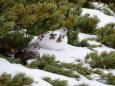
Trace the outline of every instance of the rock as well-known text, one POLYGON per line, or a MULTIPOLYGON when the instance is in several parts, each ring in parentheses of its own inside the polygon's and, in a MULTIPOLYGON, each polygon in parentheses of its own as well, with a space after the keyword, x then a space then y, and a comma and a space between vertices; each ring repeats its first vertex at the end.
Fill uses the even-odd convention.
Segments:
POLYGON ((28 46, 21 48, 17 49, 17 52, 16 52, 14 57, 22 59, 22 61, 26 64, 28 63, 26 61, 31 59, 35 59, 39 57, 40 57, 39 49, 40 49, 38 45, 39 44, 34 43, 33 44, 29 44, 28 46))

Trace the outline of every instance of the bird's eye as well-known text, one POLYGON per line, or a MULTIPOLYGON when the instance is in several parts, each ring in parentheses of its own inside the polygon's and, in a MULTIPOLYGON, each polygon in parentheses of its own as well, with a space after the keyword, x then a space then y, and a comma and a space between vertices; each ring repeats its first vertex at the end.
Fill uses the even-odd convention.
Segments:
POLYGON ((66 29, 63 30, 66 31, 66 29))

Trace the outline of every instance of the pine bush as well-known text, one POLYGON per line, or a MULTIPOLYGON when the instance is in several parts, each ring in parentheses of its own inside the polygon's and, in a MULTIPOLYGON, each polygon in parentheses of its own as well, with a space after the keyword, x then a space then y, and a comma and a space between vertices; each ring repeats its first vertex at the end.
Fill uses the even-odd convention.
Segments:
POLYGON ((88 40, 83 40, 80 42, 79 43, 77 46, 84 47, 88 47, 89 45, 87 41, 88 40))
POLYGON ((78 39, 78 35, 79 31, 78 30, 74 30, 73 29, 69 30, 67 34, 68 38, 68 43, 74 46, 78 46, 78 42, 79 44, 78 39))
POLYGON ((115 25, 114 23, 109 23, 111 24, 108 24, 103 27, 97 29, 96 31, 97 37, 98 35, 98 40, 102 43, 110 47, 115 48, 115 38, 114 40, 115 36, 115 27, 114 29, 115 25))
POLYGON ((90 63, 92 67, 97 68, 110 69, 114 69, 115 67, 115 63, 114 65, 115 61, 115 52, 109 52, 111 53, 103 52, 99 55, 97 54, 99 53, 91 53, 86 56, 86 62, 90 63), (91 59, 91 61, 89 61, 87 60, 91 59))
POLYGON ((115 34, 107 36, 104 37, 104 41, 105 43, 104 44, 110 47, 115 48, 115 34))
POLYGON ((47 77, 46 77, 42 79, 50 83, 51 85, 56 86, 67 86, 67 81, 66 80, 54 79, 56 80, 51 80, 51 78, 47 77))
POLYGON ((63 75, 70 77, 79 78, 79 76, 78 75, 73 73, 74 72, 68 69, 65 69, 65 67, 61 67, 61 64, 57 61, 55 61, 55 56, 48 55, 44 55, 40 58, 39 58, 31 63, 32 64, 27 65, 27 67, 31 68, 40 69, 50 72, 63 75))
POLYGON ((100 7, 96 9, 99 10, 105 14, 110 16, 114 16, 113 15, 110 10, 106 9, 108 8, 103 8, 100 7))
POLYGON ((89 85, 82 83, 84 84, 76 85, 77 86, 89 86, 89 85))
POLYGON ((101 79, 106 81, 105 84, 114 85, 115 85, 115 75, 114 75, 111 73, 107 74, 105 74, 101 75, 101 79))
POLYGON ((87 75, 89 75, 93 73, 93 70, 87 67, 83 67, 83 64, 80 63, 78 64, 64 63, 61 63, 61 66, 66 68, 69 69, 70 69, 79 73, 80 74, 81 74, 87 77, 87 75))
POLYGON ((92 1, 96 1, 94 0, 85 0, 85 3, 83 5, 84 8, 88 8, 93 9, 94 7, 92 3, 90 2, 92 1))
POLYGON ((31 86, 31 85, 33 82, 33 80, 29 77, 25 76, 25 74, 21 73, 18 74, 13 77, 12 76, 11 74, 2 73, 4 74, 0 75, 0 86, 22 86, 26 85, 31 86))
POLYGON ((98 22, 99 24, 99 20, 95 15, 94 17, 90 17, 90 15, 89 14, 85 14, 85 15, 79 17, 79 19, 76 26, 81 32, 86 33, 91 33, 89 34, 94 33, 95 33, 97 26, 98 22))
POLYGON ((7 60, 11 63, 22 64, 24 64, 20 58, 14 58, 8 57, 1 55, 0 54, 0 58, 3 58, 7 60))
MULTIPOLYGON (((17 48, 26 46, 29 42, 30 44, 31 38, 32 40, 32 35, 26 35, 25 32, 15 31, 11 31, 13 32, 10 32, 6 34, 1 37, 0 38, 0 45, 1 45, 0 49, 2 46, 6 46, 7 45, 11 48, 17 48)), ((4 48, 5 47, 3 47, 3 48, 4 48)))
MULTIPOLYGON (((18 44, 19 46, 23 44, 22 43, 28 44, 29 42, 26 38, 25 42, 22 38, 22 35, 24 34, 18 34, 20 33, 16 30, 21 31, 24 29, 26 30, 25 34, 34 35, 39 35, 45 32, 50 30, 54 30, 59 28, 61 27, 65 27, 69 30, 73 29, 76 24, 78 20, 78 17, 81 13, 81 8, 84 2, 84 0, 79 0, 75 1, 71 0, 35 0, 15 0, 0 0, 0 36, 7 40, 4 41, 10 41, 14 34, 10 34, 9 38, 8 40, 7 35, 9 35, 9 31, 10 32, 14 31, 16 36, 17 34, 19 38, 15 39, 11 42, 15 45, 18 44), (18 40, 16 39, 20 39, 18 40), (20 40, 21 38, 22 40, 20 40)), ((70 38, 72 37, 69 34, 70 38)), ((0 40, 2 40, 1 37, 0 40)))

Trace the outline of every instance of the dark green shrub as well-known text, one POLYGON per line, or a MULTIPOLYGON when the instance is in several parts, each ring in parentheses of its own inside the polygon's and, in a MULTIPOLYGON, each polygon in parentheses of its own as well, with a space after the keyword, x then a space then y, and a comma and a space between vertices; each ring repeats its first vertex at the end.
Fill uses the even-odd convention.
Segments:
POLYGON ((110 72, 109 74, 105 74, 101 75, 101 79, 104 80, 106 80, 106 84, 113 85, 115 85, 115 75, 111 74, 110 72))
POLYGON ((95 68, 97 69, 93 70, 93 73, 100 75, 104 74, 103 73, 103 71, 99 69, 95 68))
MULTIPOLYGON (((54 30, 60 28, 60 27, 64 27, 68 28, 69 32, 72 32, 71 29, 73 30, 74 26, 75 27, 78 20, 78 17, 81 13, 81 8, 84 2, 84 0, 76 0, 78 1, 70 0, 33 0, 12 0, 0 0, 0 35, 3 39, 0 38, 0 45, 2 40, 10 45, 11 44, 17 47, 17 45, 21 47, 21 45, 26 45, 30 42, 29 41, 28 37, 30 35, 39 35, 50 30, 54 30), (23 34, 16 31, 22 31, 24 29, 27 31, 23 34), (8 33, 11 32, 13 31, 15 32, 11 34, 8 33), (25 37, 23 36, 24 34, 26 37, 25 37), (14 38, 15 36, 15 39, 11 39, 14 38), (28 34, 28 36, 27 36, 26 35, 28 34), (72 9, 74 10, 71 10, 72 9)), ((75 45, 76 43, 71 42, 71 38, 77 39, 76 38, 76 37, 71 34, 68 35, 69 39, 69 43, 75 45)))
POLYGON ((46 77, 42 79, 50 83, 51 85, 56 86, 67 86, 67 81, 66 80, 54 79, 56 80, 51 80, 51 78, 47 77, 46 77))
POLYGON ((78 85, 75 86, 87 86, 89 85, 82 83, 84 84, 78 85))
MULTIPOLYGON (((6 34, 1 37, 0 38, 0 47, 1 45, 0 49, 2 46, 8 45, 8 47, 13 48, 23 47, 24 46, 28 44, 28 42, 29 44, 32 38, 32 35, 26 35, 26 33, 25 32, 17 31, 12 31, 14 32, 10 32, 6 34)), ((3 48, 4 48, 4 47, 3 46, 3 48)))
POLYGON ((47 66, 52 65, 58 65, 58 61, 55 61, 55 56, 53 55, 48 55, 44 54, 42 57, 37 59, 31 63, 32 64, 26 65, 30 68, 36 68, 43 69, 47 66))
POLYGON ((95 1, 100 1, 104 3, 114 3, 115 1, 113 0, 97 0, 95 1))
POLYGON ((115 48, 115 34, 112 35, 106 36, 105 36, 103 40, 104 40, 105 43, 104 44, 110 47, 115 48))
POLYGON ((68 43, 72 45, 77 46, 78 44, 78 30, 74 30, 73 29, 69 30, 67 34, 68 38, 68 43))
POLYGON ((89 14, 85 14, 85 15, 79 17, 79 19, 76 26, 81 32, 86 33, 95 33, 98 22, 99 24, 99 20, 95 15, 94 17, 90 17, 90 15, 89 14))
MULTIPOLYGON (((88 8, 93 9, 94 7, 92 3, 89 2, 91 1, 89 0, 85 0, 85 3, 83 5, 84 8, 88 8)), ((95 0, 90 0, 93 1, 95 0)))
POLYGON ((7 60, 11 63, 22 64, 23 64, 22 60, 19 58, 13 58, 0 55, 0 58, 3 58, 7 60))
POLYGON ((113 15, 110 10, 106 9, 108 8, 102 8, 100 7, 95 9, 99 10, 105 14, 110 16, 114 16, 113 15))
POLYGON ((79 42, 77 46, 82 47, 86 47, 91 50, 96 51, 92 48, 102 47, 102 45, 89 44, 88 41, 90 39, 85 39, 87 40, 81 40, 83 41, 79 42))
POLYGON ((56 29, 62 26, 65 27, 63 26, 68 27, 66 26, 72 27, 74 26, 74 22, 75 22, 78 15, 80 15, 81 11, 81 6, 80 6, 82 2, 83 1, 79 0, 80 1, 76 3, 67 1, 49 0, 34 0, 28 2, 27 0, 17 0, 19 1, 13 0, 9 0, 7 1, 4 0, 0 1, 1 13, 1 19, 2 21, 0 25, 1 28, 0 33, 1 34, 8 32, 10 30, 15 30, 25 28, 27 31, 27 33, 35 35, 36 34, 40 34, 47 31, 52 29, 56 29), (73 8, 74 8, 74 10, 70 10, 73 8))
POLYGON ((102 43, 110 47, 115 48, 115 38, 114 40, 115 34, 115 27, 114 29, 115 24, 113 23, 109 24, 108 24, 103 27, 97 29, 96 33, 98 37, 98 40, 102 43))
POLYGON ((114 13, 115 11, 115 3, 109 3, 108 6, 114 13))
POLYGON ((72 69, 70 70, 75 71, 87 77, 87 75, 89 75, 93 72, 90 68, 86 67, 82 67, 84 66, 80 63, 81 64, 77 64, 65 63, 61 63, 61 66, 67 68, 68 69, 72 69))
POLYGON ((92 60, 88 62, 90 63, 92 67, 97 68, 111 69, 114 69, 115 67, 115 63, 114 65, 115 61, 115 52, 109 52, 111 53, 103 52, 99 55, 97 54, 99 53, 91 53, 86 56, 86 59, 87 63, 90 58, 92 60))
POLYGON ((110 23, 108 24, 105 25, 112 28, 115 28, 115 23, 110 23))
POLYGON ((3 73, 0 77, 0 86, 22 86, 27 85, 31 86, 31 85, 33 82, 34 81, 30 78, 25 76, 25 74, 20 73, 16 75, 13 77, 12 78, 11 74, 9 74, 3 73))
POLYGON ((87 41, 88 40, 82 40, 78 45, 78 46, 83 47, 88 47, 89 45, 87 41))
POLYGON ((60 63, 57 61, 55 61, 55 56, 45 55, 43 55, 42 58, 39 58, 31 63, 32 64, 27 65, 27 67, 32 68, 40 69, 54 73, 64 75, 70 77, 78 78, 80 77, 76 74, 73 74, 73 71, 66 69, 63 67, 61 67, 60 63))

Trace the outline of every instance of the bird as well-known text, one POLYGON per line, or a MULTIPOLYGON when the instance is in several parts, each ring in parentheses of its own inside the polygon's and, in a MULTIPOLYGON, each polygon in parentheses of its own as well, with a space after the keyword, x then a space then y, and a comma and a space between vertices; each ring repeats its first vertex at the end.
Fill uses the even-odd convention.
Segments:
POLYGON ((38 37, 35 41, 38 43, 41 48, 51 49, 56 50, 60 50, 64 49, 65 45, 66 43, 67 45, 68 40, 67 35, 67 31, 69 31, 65 28, 61 28, 53 31, 49 31, 43 34, 38 36, 38 37))

